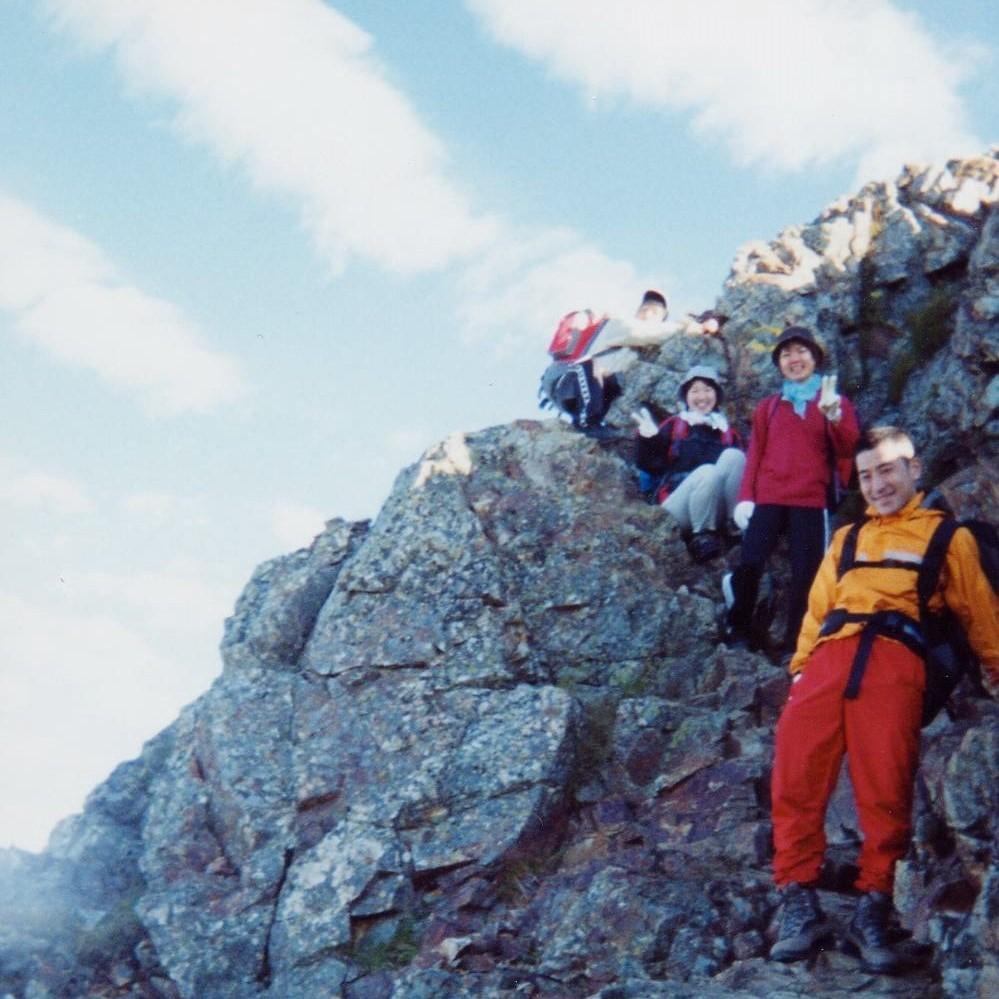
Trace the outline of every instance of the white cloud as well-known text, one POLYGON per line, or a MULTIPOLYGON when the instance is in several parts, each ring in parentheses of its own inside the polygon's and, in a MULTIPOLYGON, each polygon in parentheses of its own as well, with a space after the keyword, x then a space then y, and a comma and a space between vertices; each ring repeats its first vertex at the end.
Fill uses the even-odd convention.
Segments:
POLYGON ((758 0, 750 5, 721 0, 633 0, 619 5, 590 0, 466 0, 496 39, 549 66, 554 75, 581 88, 586 99, 620 96, 661 110, 692 112, 694 126, 708 137, 723 141, 740 164, 756 164, 793 171, 841 160, 857 162, 860 177, 895 175, 904 160, 947 157, 981 150, 983 143, 969 134, 957 88, 978 53, 969 47, 950 52, 913 17, 884 0, 758 0))
POLYGON ((160 655, 142 635, 111 614, 71 613, 51 604, 38 605, 9 592, 0 593, 0 768, 5 792, 0 798, 0 847, 12 841, 27 849, 40 849, 54 823, 81 806, 84 796, 121 761, 137 754, 143 742, 172 721, 181 705, 201 691, 218 663, 194 665, 160 655))
POLYGON ((0 192, 0 310, 11 313, 15 330, 61 362, 91 369, 107 382, 139 395, 153 413, 204 412, 240 397, 246 390, 242 376, 233 360, 204 346, 199 329, 172 304, 125 284, 100 249, 76 232, 40 215, 28 206, 0 192))
POLYGON ((394 454, 403 456, 412 461, 421 454, 431 442, 432 434, 426 427, 403 427, 392 430, 387 436, 386 441, 387 446, 394 454))
POLYGON ((179 525, 186 530, 209 527, 209 519, 204 501, 198 498, 157 490, 140 490, 121 497, 118 502, 120 510, 131 523, 137 526, 152 530, 168 526, 175 528, 179 525))
POLYGON ((388 80, 367 33, 319 0, 215 0, 211 3, 150 0, 48 0, 58 23, 95 47, 112 49, 128 85, 174 102, 179 131, 229 163, 239 164, 260 189, 290 196, 299 207, 304 225, 335 272, 354 254, 392 271, 410 272, 456 265, 473 269, 462 283, 461 317, 478 329, 504 327, 503 342, 540 338, 561 313, 586 301, 633 297, 635 280, 629 264, 609 259, 574 233, 516 232, 503 220, 475 213, 464 193, 448 179, 444 146, 423 124, 405 96, 388 80))
POLYGON ((292 196, 300 206, 303 223, 336 272, 353 253, 392 270, 413 271, 444 266, 490 240, 493 222, 473 215, 465 196, 445 178, 446 159, 442 145, 421 123, 404 96, 393 87, 373 53, 369 35, 319 0, 51 0, 47 3, 58 23, 92 45, 111 48, 130 86, 170 100, 177 106, 176 124, 185 136, 210 148, 224 161, 241 165, 260 189, 292 196))
POLYGON ((661 278, 639 277, 631 264, 610 258, 568 229, 513 233, 465 271, 460 287, 462 298, 458 316, 466 324, 469 337, 474 338, 496 330, 495 343, 501 352, 527 345, 535 349, 544 349, 543 340, 551 335, 560 316, 574 309, 589 308, 615 315, 632 315, 645 287, 668 287, 661 278))
POLYGON ((150 570, 137 569, 127 572, 88 570, 70 575, 68 585, 77 606, 114 607, 121 613, 133 613, 140 620, 144 631, 152 630, 220 635, 223 619, 232 612, 235 588, 219 581, 209 567, 189 563, 150 570))
MULTIPOLYGON (((565 231, 533 231, 475 211, 464 191, 449 178, 445 149, 384 71, 368 34, 320 0, 173 0, 47 0, 57 23, 92 46, 111 50, 129 87, 170 101, 181 133, 244 170, 258 188, 292 198, 314 242, 336 272, 354 255, 391 270, 407 272, 461 265, 459 318, 502 349, 543 338, 561 313, 588 303, 613 312, 629 311, 642 284, 629 263, 608 258, 586 237, 565 231)), ((637 0, 609 6, 596 0, 465 0, 496 38, 540 61, 591 98, 622 98, 666 111, 689 113, 693 128, 726 145, 737 162, 795 171, 843 160, 857 162, 860 179, 895 172, 904 159, 948 156, 981 148, 966 127, 957 85, 978 56, 970 48, 948 53, 913 17, 884 0, 763 0, 748 6, 720 0, 637 0)))
POLYGON ((309 546, 317 535, 324 530, 327 516, 317 508, 291 501, 282 501, 273 506, 271 523, 274 535, 287 549, 297 549, 309 546))
POLYGON ((0 504, 36 511, 43 509, 60 516, 69 516, 88 513, 92 510, 93 504, 86 486, 78 481, 63 475, 40 470, 21 470, 0 457, 0 504))

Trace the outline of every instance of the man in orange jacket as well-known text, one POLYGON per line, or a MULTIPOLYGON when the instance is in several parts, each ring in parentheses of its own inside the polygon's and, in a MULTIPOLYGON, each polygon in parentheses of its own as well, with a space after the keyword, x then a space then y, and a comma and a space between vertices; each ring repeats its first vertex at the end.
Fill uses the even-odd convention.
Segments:
MULTIPOLYGON (((908 849, 925 677, 923 659, 904 642, 876 633, 858 687, 855 663, 867 615, 895 610, 918 625, 917 572, 931 536, 945 513, 924 506, 917 485, 922 469, 909 435, 895 427, 877 427, 862 436, 856 456, 860 489, 868 505, 867 517, 857 536, 854 567, 840 576, 838 568, 849 527, 837 532, 816 576, 790 668, 794 680, 777 728, 771 799, 775 849, 774 878, 783 895, 779 935, 770 955, 785 962, 802 958, 833 929, 822 913, 815 890, 825 852, 825 812, 846 751, 864 841, 855 886, 862 893, 846 935, 868 970, 889 973, 899 969, 903 960, 890 944, 894 866, 908 849), (850 620, 834 631, 827 620, 834 610, 850 620)), ((937 590, 927 605, 934 612, 946 606, 958 617, 982 666, 985 681, 993 691, 999 689, 999 601, 981 566, 977 544, 968 529, 958 529, 950 542, 937 590)))

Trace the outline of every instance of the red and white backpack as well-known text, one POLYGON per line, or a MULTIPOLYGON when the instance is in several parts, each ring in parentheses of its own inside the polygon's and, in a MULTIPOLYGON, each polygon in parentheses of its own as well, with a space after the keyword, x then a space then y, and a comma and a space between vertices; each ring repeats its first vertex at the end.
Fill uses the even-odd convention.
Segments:
POLYGON ((549 345, 548 352, 554 360, 573 364, 589 352, 607 321, 606 317, 598 317, 592 310, 586 309, 571 312, 562 317, 549 345))

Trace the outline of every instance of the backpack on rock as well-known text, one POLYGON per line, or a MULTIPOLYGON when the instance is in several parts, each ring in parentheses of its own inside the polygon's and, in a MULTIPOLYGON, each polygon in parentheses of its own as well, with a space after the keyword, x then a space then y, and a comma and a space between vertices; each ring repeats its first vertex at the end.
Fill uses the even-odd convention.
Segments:
POLYGON ((552 407, 570 418, 574 427, 584 431, 592 431, 601 427, 605 415, 611 404, 621 393, 621 386, 614 374, 599 379, 594 373, 592 360, 588 359, 601 332, 607 324, 607 317, 598 317, 589 309, 570 312, 561 319, 547 350, 553 360, 542 375, 538 392, 540 408, 552 407))

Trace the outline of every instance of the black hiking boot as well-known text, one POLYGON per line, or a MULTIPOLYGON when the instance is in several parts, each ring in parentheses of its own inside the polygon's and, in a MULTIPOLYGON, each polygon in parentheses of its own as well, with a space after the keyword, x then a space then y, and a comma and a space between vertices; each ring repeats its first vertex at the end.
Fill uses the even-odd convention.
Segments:
POLYGON ((755 645, 747 633, 732 628, 730 624, 726 623, 723 629, 722 642, 729 650, 742 652, 749 651, 756 651, 755 645))
POLYGON ((623 439, 624 435, 621 431, 611 426, 604 424, 600 424, 592 427, 582 427, 578 428, 583 435, 591 439, 602 441, 614 441, 623 439))
POLYGON ((889 916, 886 929, 888 941, 905 964, 914 966, 926 963, 933 956, 933 946, 927 942, 914 940, 911 932, 902 926, 896 910, 892 907, 889 916))
POLYGON ((694 534, 690 539, 688 546, 689 551, 693 560, 698 563, 703 563, 709 561, 722 553, 723 547, 721 540, 713 531, 703 531, 694 534))
POLYGON ((779 924, 778 938, 770 951, 770 959, 789 963, 805 958, 819 942, 831 936, 834 930, 821 909, 815 889, 792 882, 783 891, 783 901, 779 924))
POLYGON ((890 896, 881 892, 869 892, 862 895, 858 901, 855 913, 846 931, 845 947, 848 951, 859 955, 862 967, 868 972, 884 974, 893 974, 901 970, 906 962, 896 949, 890 931, 891 919, 893 908, 890 896))
POLYGON ((733 650, 745 651, 750 649, 749 634, 733 626, 731 619, 731 612, 735 599, 732 583, 733 573, 729 571, 722 574, 721 585, 724 603, 726 608, 722 626, 722 642, 733 650))

